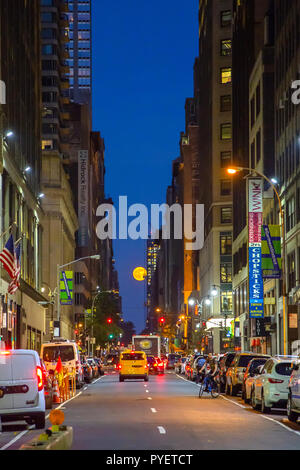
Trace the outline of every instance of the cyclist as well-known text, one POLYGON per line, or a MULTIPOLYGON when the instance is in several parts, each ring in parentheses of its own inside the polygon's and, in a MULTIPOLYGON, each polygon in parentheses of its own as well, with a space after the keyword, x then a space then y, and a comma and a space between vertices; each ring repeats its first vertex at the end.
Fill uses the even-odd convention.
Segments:
POLYGON ((214 360, 211 353, 210 353, 207 358, 205 363, 201 369, 199 373, 204 373, 205 375, 204 381, 205 389, 206 393, 208 390, 208 386, 211 379, 214 379, 219 371, 218 365, 217 361, 214 360))
POLYGON ((200 373, 200 371, 206 362, 206 360, 207 356, 203 356, 201 357, 200 357, 197 363, 197 373, 196 382, 197 384, 202 381, 204 373, 200 373))

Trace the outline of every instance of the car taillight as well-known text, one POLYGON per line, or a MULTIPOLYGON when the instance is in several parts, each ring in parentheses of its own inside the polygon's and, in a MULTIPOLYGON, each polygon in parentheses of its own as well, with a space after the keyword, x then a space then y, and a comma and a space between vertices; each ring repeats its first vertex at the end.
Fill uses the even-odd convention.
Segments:
POLYGON ((154 367, 157 367, 158 366, 156 362, 154 365, 154 367))
POLYGON ((164 365, 163 361, 162 363, 161 361, 158 365, 161 367, 164 365))
POLYGON ((43 390, 44 385, 43 384, 43 373, 41 367, 37 366, 36 370, 38 383, 38 390, 39 392, 43 390))
POLYGON ((148 365, 143 366, 145 367, 146 370, 148 367, 148 365))
POLYGON ((7 355, 5 356, 10 355, 10 351, 0 351, 0 355, 7 355))
POLYGON ((284 380, 269 378, 268 379, 269 383, 274 384, 279 383, 283 383, 284 381, 284 380))
POLYGON ((80 362, 78 361, 76 361, 76 370, 79 370, 80 368, 80 362))
POLYGON ((120 371, 122 367, 119 363, 118 368, 120 371))

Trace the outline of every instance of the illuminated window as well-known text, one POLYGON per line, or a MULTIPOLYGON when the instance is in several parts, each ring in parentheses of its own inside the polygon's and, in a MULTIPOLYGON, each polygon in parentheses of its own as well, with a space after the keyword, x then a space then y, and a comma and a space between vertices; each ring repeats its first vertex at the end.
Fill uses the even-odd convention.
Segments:
POLYGON ((225 291, 221 292, 221 311, 224 312, 231 312, 232 310, 232 292, 230 291, 225 291))
POLYGON ((42 140, 42 150, 49 150, 53 149, 53 140, 42 140))
POLYGON ((221 82, 222 84, 226 84, 231 83, 232 77, 232 69, 231 67, 227 67, 225 68, 221 68, 221 82))
POLYGON ((226 56, 231 55, 232 51, 232 43, 231 39, 223 39, 225 40, 221 40, 220 47, 220 51, 222 56, 226 56))

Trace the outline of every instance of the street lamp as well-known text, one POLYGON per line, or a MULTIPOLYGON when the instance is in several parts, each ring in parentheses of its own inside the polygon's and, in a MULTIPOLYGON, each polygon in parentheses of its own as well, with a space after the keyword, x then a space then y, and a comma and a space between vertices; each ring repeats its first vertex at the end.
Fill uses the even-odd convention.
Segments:
MULTIPOLYGON (((44 306, 46 306, 44 307, 51 305, 51 319, 52 327, 51 336, 51 340, 53 340, 54 334, 54 324, 53 326, 54 318, 54 310, 53 312, 55 301, 55 297, 57 294, 57 286, 53 291, 47 283, 43 282, 42 284, 48 287, 49 293, 48 291, 48 295, 50 299, 50 301, 41 301, 37 303, 44 306)), ((43 287, 42 286, 41 292, 43 293, 45 292, 45 288, 43 287)))
POLYGON ((269 179, 267 176, 255 169, 243 167, 232 167, 227 169, 227 174, 234 175, 241 171, 248 171, 251 173, 255 173, 260 176, 268 182, 272 188, 277 198, 280 213, 281 221, 282 243, 282 280, 283 314, 283 337, 284 355, 286 355, 288 350, 287 327, 287 303, 286 280, 286 271, 285 267, 286 247, 284 212, 279 194, 276 188, 275 184, 279 184, 275 178, 269 179))
POLYGON ((78 262, 88 259, 95 259, 100 260, 100 255, 90 255, 92 256, 88 256, 78 259, 74 260, 61 266, 57 265, 57 321, 60 322, 60 298, 59 300, 60 294, 60 271, 64 268, 68 266, 70 266, 78 262))

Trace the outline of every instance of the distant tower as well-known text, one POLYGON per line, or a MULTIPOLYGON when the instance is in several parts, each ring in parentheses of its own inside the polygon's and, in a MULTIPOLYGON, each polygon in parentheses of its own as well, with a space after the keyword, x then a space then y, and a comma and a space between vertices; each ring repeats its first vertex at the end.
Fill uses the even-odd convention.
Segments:
POLYGON ((70 34, 69 50, 70 54, 69 64, 70 70, 70 98, 77 103, 82 104, 87 104, 91 105, 92 95, 92 29, 91 6, 91 0, 68 0, 69 12, 70 34))

